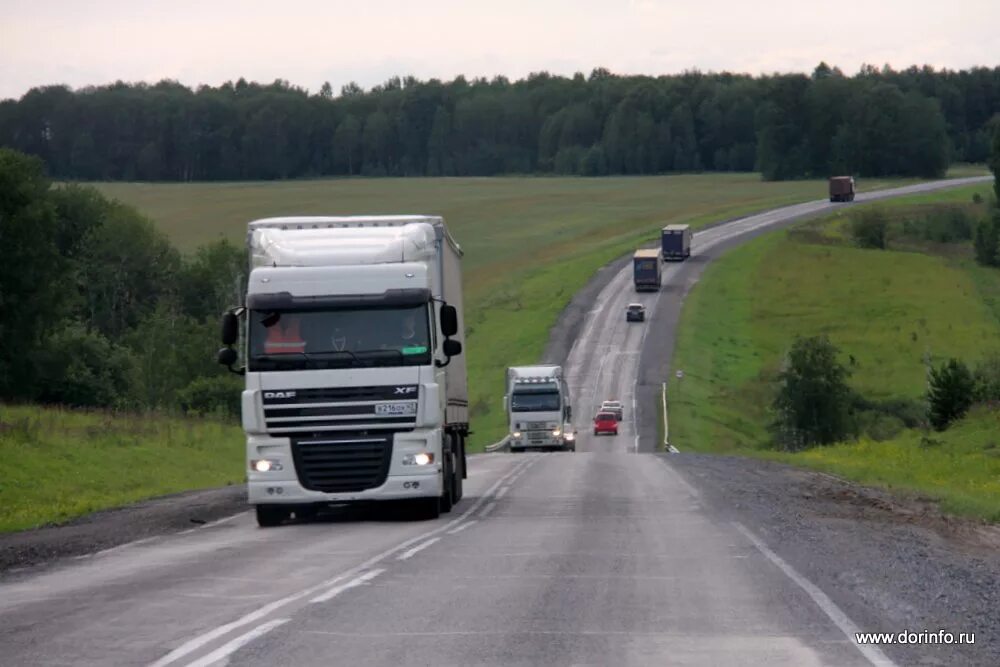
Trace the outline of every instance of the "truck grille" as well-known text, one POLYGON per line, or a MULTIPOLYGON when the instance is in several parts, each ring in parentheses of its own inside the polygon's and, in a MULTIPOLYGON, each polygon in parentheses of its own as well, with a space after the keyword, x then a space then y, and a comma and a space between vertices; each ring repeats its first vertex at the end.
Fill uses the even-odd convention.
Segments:
POLYGON ((353 432, 340 434, 329 438, 292 439, 291 447, 298 477, 303 487, 310 490, 328 493, 341 493, 358 492, 380 486, 384 483, 388 472, 392 454, 392 433, 353 432))
POLYGON ((269 434, 279 436, 316 437, 324 434, 363 429, 382 429, 403 430, 415 428, 418 408, 418 385, 403 385, 401 386, 345 387, 288 390, 268 390, 263 392, 263 404, 265 425, 269 434))

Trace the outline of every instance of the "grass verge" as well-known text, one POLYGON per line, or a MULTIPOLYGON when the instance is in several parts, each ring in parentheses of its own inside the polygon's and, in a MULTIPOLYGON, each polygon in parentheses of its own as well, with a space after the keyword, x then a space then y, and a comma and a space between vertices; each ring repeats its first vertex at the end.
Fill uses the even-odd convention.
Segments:
POLYGON ((5 463, 0 485, 0 533, 65 521, 98 510, 119 506, 156 496, 193 489, 214 487, 243 482, 244 435, 238 426, 192 419, 179 420, 155 415, 119 415, 26 406, 0 405, 0 459, 5 463))
MULTIPOLYGON (((764 236, 731 252, 708 268, 684 305, 672 367, 684 370, 684 377, 669 379, 671 443, 682 449, 765 457, 819 469, 862 482, 919 493, 940 500, 946 510, 1000 521, 1000 462, 997 411, 978 410, 949 431, 926 438, 918 431, 902 431, 878 443, 870 438, 795 454, 770 450, 768 429, 774 377, 795 335, 827 334, 852 370, 851 385, 868 398, 920 401, 926 390, 926 361, 936 363, 953 356, 973 363, 1000 346, 1000 272, 975 265, 969 258, 968 247, 928 245, 919 252, 911 242, 905 251, 864 250, 848 246, 843 240, 844 213, 764 236)), ((923 214, 930 202, 969 202, 974 191, 986 196, 989 184, 940 194, 936 199, 923 195, 881 204, 897 218, 923 214)))

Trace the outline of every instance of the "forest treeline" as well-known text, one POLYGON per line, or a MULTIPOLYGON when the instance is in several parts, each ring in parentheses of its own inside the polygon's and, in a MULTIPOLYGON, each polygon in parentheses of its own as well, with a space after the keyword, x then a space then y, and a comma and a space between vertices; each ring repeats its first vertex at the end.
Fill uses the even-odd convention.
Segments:
POLYGON ((281 80, 265 85, 238 80, 217 87, 203 86, 193 90, 170 80, 151 85, 125 83, 75 90, 60 85, 33 89, 18 100, 0 101, 0 145, 42 157, 54 179, 176 181, 267 179, 352 175, 377 176, 477 176, 543 173, 596 175, 707 171, 761 171, 767 180, 827 176, 831 174, 941 176, 952 161, 982 162, 987 159, 992 128, 1000 122, 1000 67, 955 71, 913 67, 903 71, 867 66, 851 77, 822 63, 811 73, 758 76, 693 72, 668 76, 618 76, 602 69, 568 78, 541 73, 513 82, 505 78, 441 81, 397 77, 367 91, 352 83, 336 94, 328 83, 315 95, 281 80))

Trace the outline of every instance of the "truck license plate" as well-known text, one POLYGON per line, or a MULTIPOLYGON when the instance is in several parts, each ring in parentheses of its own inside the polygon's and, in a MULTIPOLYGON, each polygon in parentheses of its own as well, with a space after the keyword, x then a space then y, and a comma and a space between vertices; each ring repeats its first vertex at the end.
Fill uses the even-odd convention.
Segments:
POLYGON ((405 403, 389 403, 377 404, 375 407, 375 414, 383 416, 408 416, 416 414, 416 403, 410 402, 405 403))

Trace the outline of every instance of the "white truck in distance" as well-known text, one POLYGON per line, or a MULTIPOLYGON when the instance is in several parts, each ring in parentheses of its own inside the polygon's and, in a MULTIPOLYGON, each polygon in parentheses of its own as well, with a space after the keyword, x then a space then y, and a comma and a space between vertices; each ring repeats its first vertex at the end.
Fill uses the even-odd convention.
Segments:
POLYGON ((544 449, 553 448, 575 451, 575 434, 571 424, 572 414, 569 391, 564 380, 562 366, 548 365, 508 367, 504 401, 509 425, 509 448, 513 453, 530 448, 544 449))
POLYGON ((245 305, 224 315, 219 362, 245 377, 241 420, 245 431, 249 502, 255 506, 259 526, 275 526, 292 515, 309 516, 325 505, 371 501, 406 501, 424 516, 434 518, 460 500, 466 471, 465 442, 469 431, 466 368, 460 342, 451 338, 464 330, 460 265, 461 251, 438 216, 369 216, 365 217, 289 217, 258 220, 248 224, 249 272, 245 305), (244 353, 247 366, 234 370, 239 355, 233 347, 240 335, 240 316, 245 320, 244 353))

